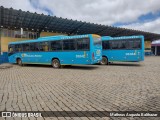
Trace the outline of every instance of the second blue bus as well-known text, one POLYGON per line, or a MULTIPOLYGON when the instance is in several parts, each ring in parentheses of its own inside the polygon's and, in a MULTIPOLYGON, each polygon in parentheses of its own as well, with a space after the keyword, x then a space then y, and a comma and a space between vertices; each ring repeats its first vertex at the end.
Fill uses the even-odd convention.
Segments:
POLYGON ((106 36, 102 37, 102 59, 101 64, 105 65, 109 63, 110 62, 118 61, 123 62, 136 62, 143 61, 144 59, 144 36, 140 36, 142 35, 138 36, 130 36, 114 37, 106 36))

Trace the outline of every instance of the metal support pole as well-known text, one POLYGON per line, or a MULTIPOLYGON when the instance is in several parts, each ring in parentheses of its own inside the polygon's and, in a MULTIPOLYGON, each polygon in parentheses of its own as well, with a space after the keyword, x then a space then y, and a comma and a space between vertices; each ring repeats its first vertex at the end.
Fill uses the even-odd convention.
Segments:
POLYGON ((0 56, 2 51, 1 50, 2 50, 1 47, 2 47, 1 44, 1 33, 2 29, 0 28, 0 56))
POLYGON ((155 55, 157 55, 157 46, 155 46, 155 55))

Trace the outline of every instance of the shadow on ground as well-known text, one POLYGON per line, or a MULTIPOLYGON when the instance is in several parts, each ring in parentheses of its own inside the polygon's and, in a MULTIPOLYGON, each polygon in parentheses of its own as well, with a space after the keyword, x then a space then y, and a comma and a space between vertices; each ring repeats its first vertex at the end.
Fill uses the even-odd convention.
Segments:
POLYGON ((75 66, 77 65, 72 65, 70 66, 64 66, 63 69, 72 69, 85 70, 91 70, 98 69, 98 66, 88 65, 84 65, 86 66, 82 65, 83 66, 79 65, 75 66))
MULTIPOLYGON (((88 65, 66 65, 64 66, 63 66, 59 69, 72 69, 85 70, 93 70, 98 68, 98 66, 88 65)), ((37 67, 46 68, 51 68, 55 69, 50 65, 41 65, 33 64, 35 65, 31 64, 26 64, 21 67, 35 67, 39 68, 37 67)))
POLYGON ((108 65, 113 66, 120 66, 133 67, 139 67, 143 65, 139 63, 111 63, 108 65))

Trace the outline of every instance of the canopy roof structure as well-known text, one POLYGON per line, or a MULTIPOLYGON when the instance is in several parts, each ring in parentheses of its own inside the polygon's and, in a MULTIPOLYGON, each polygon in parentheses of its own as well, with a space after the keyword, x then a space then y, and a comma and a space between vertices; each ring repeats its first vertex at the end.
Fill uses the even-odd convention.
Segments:
POLYGON ((46 15, 42 14, 32 13, 28 11, 27 12, 20 10, 16 10, 12 8, 4 8, 2 5, 0 8, 0 26, 4 28, 13 29, 18 29, 22 28, 27 30, 31 30, 39 32, 44 31, 52 32, 65 33, 69 35, 80 34, 97 34, 103 36, 110 36, 115 37, 122 36, 141 35, 143 35, 146 41, 147 40, 151 41, 155 40, 160 39, 160 34, 153 33, 136 30, 129 29, 125 28, 114 27, 105 25, 90 23, 64 18, 53 16, 46 15))
POLYGON ((160 40, 155 40, 157 41, 152 41, 152 44, 150 45, 155 46, 160 46, 160 40))

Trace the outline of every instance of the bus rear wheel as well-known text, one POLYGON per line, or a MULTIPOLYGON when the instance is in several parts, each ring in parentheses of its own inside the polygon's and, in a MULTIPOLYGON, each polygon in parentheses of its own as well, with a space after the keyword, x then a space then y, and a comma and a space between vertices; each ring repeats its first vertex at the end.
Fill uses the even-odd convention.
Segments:
POLYGON ((102 65, 108 65, 108 59, 106 57, 102 57, 102 61, 99 63, 102 65))
POLYGON ((20 66, 22 66, 22 60, 21 59, 17 59, 17 64, 20 66))
POLYGON ((54 59, 53 58, 52 63, 53 68, 60 68, 61 67, 60 63, 58 59, 54 59))

